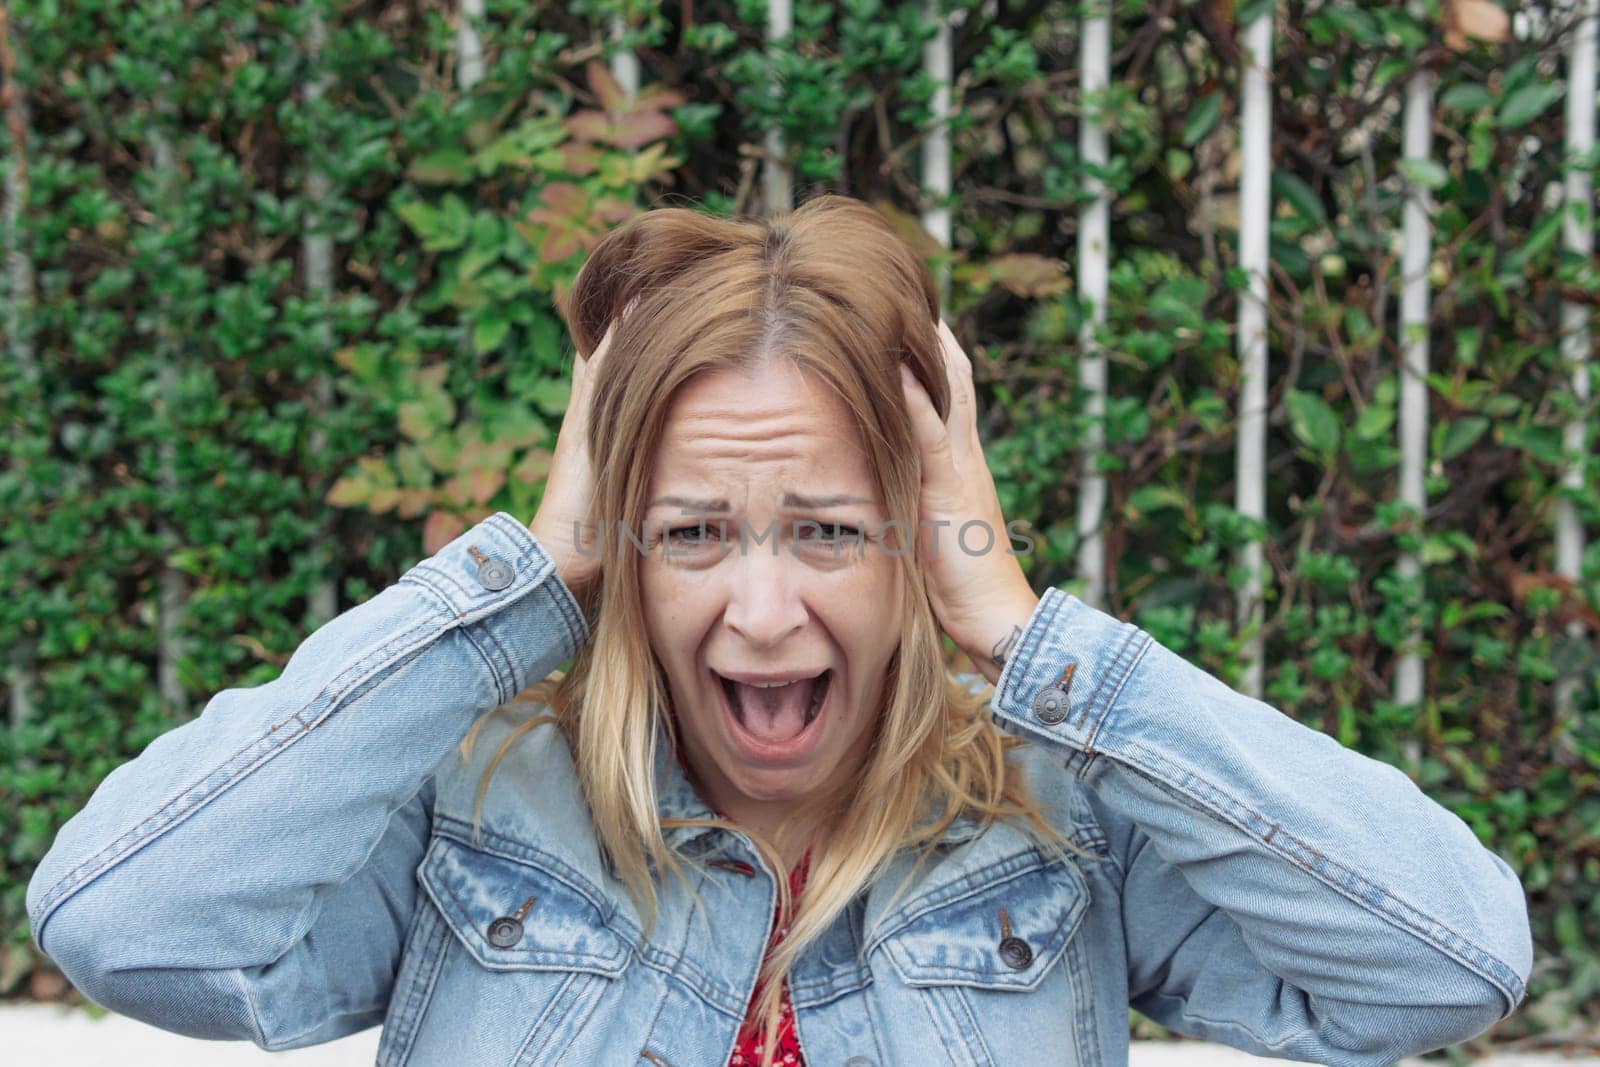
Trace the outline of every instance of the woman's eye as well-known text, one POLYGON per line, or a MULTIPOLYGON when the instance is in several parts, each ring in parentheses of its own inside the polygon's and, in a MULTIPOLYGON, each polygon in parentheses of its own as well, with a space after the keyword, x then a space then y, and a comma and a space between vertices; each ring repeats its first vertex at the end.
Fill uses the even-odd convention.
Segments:
POLYGON ((673 528, 668 531, 668 540, 678 544, 699 544, 713 542, 721 539, 723 532, 721 523, 705 523, 673 528))
POLYGON ((853 540, 857 538, 858 532, 856 527, 840 523, 812 523, 801 526, 803 538, 809 540, 822 541, 853 540))

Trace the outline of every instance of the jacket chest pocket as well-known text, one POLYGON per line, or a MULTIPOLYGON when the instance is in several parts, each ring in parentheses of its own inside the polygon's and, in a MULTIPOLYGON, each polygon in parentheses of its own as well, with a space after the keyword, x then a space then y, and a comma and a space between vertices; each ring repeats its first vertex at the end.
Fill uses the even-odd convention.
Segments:
POLYGON ((558 1064, 633 955, 632 942, 612 924, 611 902, 550 858, 522 852, 516 854, 436 834, 416 874, 422 890, 388 1011, 378 1060, 380 1067, 451 1062, 468 1053, 474 1065, 558 1064))
POLYGON ((880 994, 893 1000, 896 1038, 920 1033, 934 1040, 896 1051, 924 1063, 1003 1064, 1046 1061, 1078 1066, 1098 1063, 1099 1054, 1087 957, 1079 930, 1090 900, 1083 872, 1035 853, 998 864, 994 878, 970 890, 940 891, 926 904, 912 903, 903 914, 874 937, 881 957, 889 962, 895 982, 880 994))

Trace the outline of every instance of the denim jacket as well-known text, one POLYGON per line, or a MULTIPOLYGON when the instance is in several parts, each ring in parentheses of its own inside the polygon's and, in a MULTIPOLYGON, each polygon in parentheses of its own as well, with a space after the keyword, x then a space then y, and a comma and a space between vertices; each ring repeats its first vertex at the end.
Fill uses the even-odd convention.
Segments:
MULTIPOLYGON (((199 717, 165 734, 107 777, 84 809, 64 825, 27 889, 33 936, 83 994, 117 1011, 194 1037, 246 1039, 272 1051, 309 1045, 382 1024, 379 1065, 640 1064, 723 1067, 744 1014, 773 921, 775 879, 742 833, 673 828, 668 839, 703 861, 689 890, 663 877, 661 910, 650 934, 599 850, 567 746, 555 727, 535 727, 500 764, 484 801, 481 836, 470 829, 478 779, 516 716, 493 715, 465 764, 457 746, 472 722, 557 667, 587 639, 586 623, 546 553, 520 521, 498 512, 307 638, 274 682, 215 694, 199 717)), ((791 971, 799 1043, 808 1066, 1127 1063, 1129 1005, 1166 1027, 1259 1054, 1331 1064, 1381 1064, 1473 1037, 1512 1012, 1524 996, 1533 952, 1523 891, 1508 866, 1404 774, 1235 691, 1127 625, 1057 590, 1045 592, 990 701, 996 723, 1029 741, 1012 755, 1053 824, 1087 854, 1063 865, 1013 827, 958 821, 897 900, 905 857, 854 902, 791 971)), ((663 816, 709 814, 673 759, 662 757, 657 782, 663 816)))

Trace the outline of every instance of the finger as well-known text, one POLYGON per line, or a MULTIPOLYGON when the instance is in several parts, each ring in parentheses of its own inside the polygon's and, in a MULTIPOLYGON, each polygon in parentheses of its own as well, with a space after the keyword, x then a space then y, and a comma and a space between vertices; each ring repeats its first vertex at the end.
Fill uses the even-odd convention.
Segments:
POLYGON ((950 449, 950 436, 947 426, 940 418, 928 394, 905 364, 900 364, 899 368, 913 431, 924 459, 924 478, 932 473, 930 465, 944 459, 947 463, 950 449))
POLYGON ((950 435, 956 447, 965 453, 976 447, 978 442, 976 398, 972 363, 942 317, 939 324, 941 348, 951 393, 951 400, 947 424, 950 435))
POLYGON ((594 363, 599 361, 609 349, 616 327, 617 323, 614 319, 608 326, 602 337, 590 354, 585 363, 594 363))

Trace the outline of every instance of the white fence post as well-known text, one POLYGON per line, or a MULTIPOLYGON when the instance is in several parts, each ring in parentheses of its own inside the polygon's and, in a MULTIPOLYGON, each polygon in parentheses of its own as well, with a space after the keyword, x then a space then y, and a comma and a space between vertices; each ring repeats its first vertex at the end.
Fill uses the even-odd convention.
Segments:
MULTIPOLYGON (((611 62, 611 71, 630 101, 637 95, 640 78, 640 69, 637 55, 630 49, 619 49, 613 52, 611 62)), ((620 39, 628 27, 622 16, 613 16, 610 25, 611 36, 615 39, 620 39)))
MULTIPOLYGON (((29 116, 24 88, 16 82, 9 9, 0 6, 0 77, 7 88, 5 120, 10 134, 11 147, 5 179, 4 246, 6 261, 5 352, 30 400, 37 403, 42 379, 32 333, 26 326, 34 313, 34 270, 21 229, 29 189, 27 143, 29 116)), ((34 717, 33 692, 38 685, 35 639, 25 638, 10 650, 8 710, 10 728, 17 731, 34 717)), ((32 759, 18 759, 19 769, 33 769, 32 759)), ((16 597, 36 587, 30 580, 25 589, 12 590, 16 597)))
MULTIPOLYGON (((1594 253, 1595 205, 1592 173, 1573 164, 1593 151, 1596 132, 1595 100, 1598 26, 1600 22, 1600 0, 1580 0, 1586 11, 1569 41, 1567 79, 1563 243, 1564 249, 1592 262, 1594 253)), ((1581 410, 1564 427, 1564 449, 1569 462, 1561 477, 1564 494, 1556 500, 1555 565, 1558 574, 1576 583, 1580 578, 1585 536, 1576 505, 1566 493, 1582 492, 1586 481, 1587 408, 1592 394, 1589 360, 1593 357, 1588 305, 1575 301, 1563 301, 1561 309, 1562 358, 1569 371, 1572 391, 1581 410)), ((1570 749, 1578 679, 1567 678, 1556 689, 1558 727, 1555 744, 1570 749)), ((1574 640, 1582 637, 1582 623, 1575 621, 1568 626, 1574 640)))
POLYGON ((461 88, 469 90, 482 80, 484 73, 484 59, 481 39, 474 23, 484 17, 484 0, 461 0, 457 19, 457 83, 461 88))
MULTIPOLYGON (((306 176, 305 236, 301 248, 304 285, 309 296, 323 305, 324 311, 316 331, 320 360, 329 359, 334 341, 325 305, 333 296, 333 243, 326 229, 323 207, 331 194, 331 181, 319 167, 311 166, 306 176)), ((319 626, 338 615, 337 582, 334 576, 338 558, 332 546, 331 532, 326 521, 313 548, 321 577, 308 597, 308 610, 314 626, 319 626)), ((311 77, 304 87, 308 104, 322 100, 331 81, 325 65, 326 28, 319 0, 311 3, 307 47, 311 77)), ((331 374, 325 371, 315 375, 311 383, 313 402, 319 411, 327 412, 335 406, 336 398, 331 374)), ((327 450, 327 432, 322 419, 313 420, 308 437, 310 455, 323 456, 327 450)))
MULTIPOLYGON (((948 125, 951 109, 951 81, 952 77, 951 28, 948 16, 941 15, 937 0, 925 0, 924 17, 937 25, 936 35, 924 43, 922 55, 924 72, 934 84, 931 125, 925 132, 921 154, 922 184, 927 206, 922 215, 923 227, 948 250, 952 240, 952 220, 947 201, 952 189, 951 144, 948 125)), ((940 263, 937 279, 942 303, 948 287, 948 265, 940 263)))
MULTIPOLYGON (((158 656, 157 685, 162 705, 176 716, 187 716, 188 708, 179 668, 182 651, 182 623, 186 608, 185 574, 170 562, 163 563, 158 582, 158 656)), ((151 146, 156 177, 155 186, 162 226, 170 230, 176 199, 181 195, 176 178, 176 152, 168 131, 175 127, 167 89, 171 80, 166 78, 154 101, 155 122, 151 126, 151 146)), ((157 299, 155 350, 158 358, 157 393, 163 418, 172 419, 176 408, 181 348, 174 334, 169 299, 164 296, 157 299)), ((163 492, 175 496, 181 490, 176 467, 176 433, 167 433, 158 444, 158 484, 163 492)), ((181 542, 181 534, 170 516, 163 515, 158 521, 159 528, 181 542)))
MULTIPOLYGON (((1265 454, 1267 419, 1267 301, 1268 236, 1271 202, 1270 188, 1272 104, 1270 86, 1275 5, 1240 30, 1244 64, 1241 76, 1243 94, 1241 199, 1239 241, 1240 267, 1247 273, 1248 287, 1238 302, 1236 343, 1241 374, 1235 471, 1236 509, 1241 515, 1261 521, 1265 518, 1265 454)), ((1262 639, 1259 627, 1263 619, 1263 552, 1261 542, 1252 540, 1241 547, 1237 562, 1247 575, 1236 605, 1238 625, 1257 627, 1244 646, 1243 692, 1259 697, 1263 689, 1262 639)))
MULTIPOLYGON (((1431 259, 1430 199, 1428 187, 1412 180, 1409 184, 1404 208, 1400 332, 1402 363, 1400 370, 1398 428, 1400 456, 1399 495, 1402 503, 1416 512, 1419 535, 1425 532, 1426 497, 1424 475, 1428 457, 1428 398, 1430 298, 1428 277, 1431 259)), ((1431 130, 1433 114, 1433 72, 1422 67, 1407 82, 1404 116, 1403 159, 1424 164, 1431 156, 1431 130)), ((1424 664, 1415 644, 1422 636, 1412 631, 1398 664, 1394 681, 1394 698, 1401 705, 1416 706, 1424 697, 1424 664)), ((1420 578, 1422 571, 1419 553, 1405 552, 1398 559, 1399 575, 1408 581, 1420 578)), ((1404 758, 1414 770, 1420 764, 1420 743, 1413 735, 1402 744, 1404 758)))
MULTIPOLYGON (((767 130, 765 145, 767 157, 763 171, 764 209, 768 212, 787 210, 792 206, 792 181, 789 166, 785 158, 786 146, 781 128, 775 124, 767 130)), ((788 35, 792 28, 792 12, 790 0, 769 0, 767 28, 768 42, 775 42, 788 35)), ((781 86, 774 86, 774 93, 781 93, 781 86)))
MULTIPOLYGON (((1077 572, 1084 585, 1083 600, 1092 605, 1103 606, 1106 594, 1106 563, 1102 523, 1107 490, 1105 478, 1096 463, 1105 443, 1105 414, 1108 364, 1095 332, 1105 322, 1109 271, 1109 195, 1099 178, 1085 175, 1085 184, 1096 192, 1094 200, 1080 208, 1078 224, 1078 290, 1081 303, 1088 303, 1088 313, 1080 328, 1079 386, 1088 393, 1085 408, 1088 423, 1080 454, 1080 486, 1077 521, 1078 542, 1077 572)), ((1109 0, 1103 0, 1085 19, 1081 35, 1080 99, 1087 101, 1109 84, 1110 54, 1109 0)), ((1103 166, 1108 160, 1107 133, 1098 111, 1091 116, 1086 105, 1079 127, 1080 158, 1084 166, 1103 166)))

